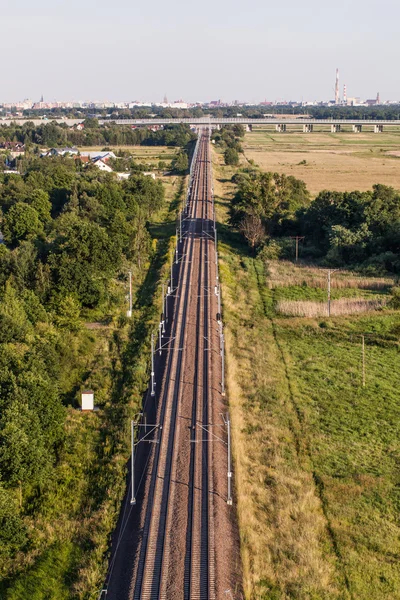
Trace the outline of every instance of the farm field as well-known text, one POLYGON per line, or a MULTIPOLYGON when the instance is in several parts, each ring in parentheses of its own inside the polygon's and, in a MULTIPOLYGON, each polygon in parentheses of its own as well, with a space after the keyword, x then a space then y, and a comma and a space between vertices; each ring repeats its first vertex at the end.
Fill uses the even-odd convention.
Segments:
MULTIPOLYGON (((400 405, 398 401, 400 350, 400 312, 388 308, 356 315, 335 317, 290 317, 277 314, 276 307, 280 297, 295 301, 324 300, 325 275, 318 270, 281 261, 268 264, 250 255, 240 236, 227 225, 227 204, 235 188, 230 182, 233 169, 222 166, 222 157, 214 152, 215 189, 220 227, 219 254, 226 336, 228 393, 232 416, 236 487, 246 598, 255 600, 274 599, 375 600, 400 599, 400 579, 397 566, 400 550, 399 492, 400 484, 400 405), (365 388, 362 384, 362 334, 365 338, 365 388)), ((375 295, 389 299, 392 280, 360 278, 350 273, 336 274, 332 297, 370 298, 375 295)))
POLYGON ((400 133, 388 131, 381 134, 366 132, 357 134, 346 132, 334 134, 318 131, 308 134, 294 132, 278 133, 270 129, 255 128, 252 132, 246 133, 243 145, 246 159, 255 161, 262 170, 284 173, 303 180, 314 197, 322 190, 327 189, 340 191, 369 190, 376 182, 400 188, 400 158, 392 153, 400 151, 400 133))

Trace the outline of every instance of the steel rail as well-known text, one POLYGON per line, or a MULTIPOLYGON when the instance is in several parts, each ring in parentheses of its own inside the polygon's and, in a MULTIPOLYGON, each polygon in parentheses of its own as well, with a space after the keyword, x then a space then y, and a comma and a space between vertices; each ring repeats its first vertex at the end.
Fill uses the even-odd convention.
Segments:
MULTIPOLYGON (((178 301, 176 305, 171 335, 172 345, 169 350, 167 372, 160 417, 159 421, 162 426, 159 438, 159 443, 156 447, 149 493, 150 504, 146 513, 145 522, 135 585, 134 600, 152 600, 159 597, 164 549, 165 528, 170 488, 171 463, 167 458, 172 456, 173 450, 180 382, 180 372, 182 364, 182 347, 187 321, 187 315, 190 287, 191 265, 194 249, 193 237, 189 236, 184 244, 183 248, 188 257, 184 264, 183 274, 180 274, 177 289, 178 301), (171 393, 171 382, 174 363, 176 373, 172 388, 172 404, 170 408, 171 416, 168 439, 164 443, 164 426, 168 426, 166 417, 168 397, 171 393), (182 319, 178 318, 182 311, 182 319)), ((197 201, 197 194, 193 194, 190 203, 192 211, 195 215, 197 201)))

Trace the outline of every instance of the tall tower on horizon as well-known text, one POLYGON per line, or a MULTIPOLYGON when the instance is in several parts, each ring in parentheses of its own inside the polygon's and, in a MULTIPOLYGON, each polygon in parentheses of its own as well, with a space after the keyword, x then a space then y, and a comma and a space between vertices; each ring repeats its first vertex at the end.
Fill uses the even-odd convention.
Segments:
POLYGON ((343 91, 343 104, 346 105, 347 105, 347 88, 346 84, 344 84, 343 91))
POLYGON ((339 69, 336 69, 336 73, 335 92, 335 104, 338 105, 340 101, 339 82, 339 69))

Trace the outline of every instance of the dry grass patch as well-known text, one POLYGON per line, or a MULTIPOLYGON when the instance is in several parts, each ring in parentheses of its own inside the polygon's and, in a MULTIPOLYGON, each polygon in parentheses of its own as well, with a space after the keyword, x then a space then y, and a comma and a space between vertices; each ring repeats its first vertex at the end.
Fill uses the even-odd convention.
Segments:
MULTIPOLYGON (((331 315, 337 316, 342 315, 349 315, 373 311, 382 309, 387 303, 387 299, 384 298, 367 300, 342 298, 337 300, 331 300, 331 315)), ((327 303, 325 302, 280 300, 282 301, 278 301, 275 308, 278 313, 290 316, 317 317, 327 316, 327 303)))
MULTIPOLYGON (((279 287, 300 286, 305 284, 310 287, 322 289, 326 289, 327 285, 327 269, 318 268, 300 264, 296 265, 289 261, 270 261, 268 264, 268 276, 265 283, 268 288, 273 289, 279 287)), ((351 288, 380 291, 383 291, 394 285, 394 278, 388 277, 362 277, 351 271, 344 270, 335 272, 331 279, 331 288, 336 289, 347 289, 351 288)))

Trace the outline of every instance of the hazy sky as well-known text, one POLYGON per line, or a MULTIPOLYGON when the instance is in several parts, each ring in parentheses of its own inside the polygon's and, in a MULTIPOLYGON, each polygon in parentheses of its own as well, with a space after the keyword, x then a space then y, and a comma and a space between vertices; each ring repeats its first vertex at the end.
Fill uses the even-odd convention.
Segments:
POLYGON ((99 0, 92 2, 81 0, 20 0, 16 3, 0 0, 0 49, 2 60, 0 75, 0 101, 15 101, 27 97, 37 101, 43 92, 45 100, 162 100, 165 93, 170 101, 182 98, 188 101, 217 99, 228 100, 328 99, 334 97, 335 68, 339 67, 341 88, 346 82, 348 96, 375 97, 378 90, 382 99, 400 99, 400 78, 398 72, 400 3, 396 0, 340 0, 325 3, 320 0, 252 0, 202 0, 196 3, 180 0, 135 2, 131 0, 99 0))

